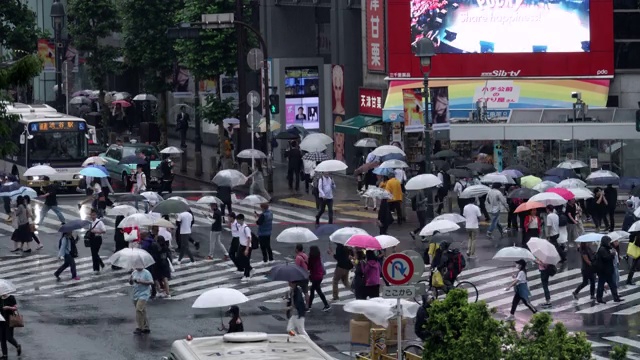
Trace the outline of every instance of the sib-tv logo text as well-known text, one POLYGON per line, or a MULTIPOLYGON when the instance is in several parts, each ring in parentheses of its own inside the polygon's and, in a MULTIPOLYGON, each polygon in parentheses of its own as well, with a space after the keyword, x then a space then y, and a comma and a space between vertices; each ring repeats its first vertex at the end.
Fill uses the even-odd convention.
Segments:
POLYGON ((521 72, 521 70, 512 71, 502 70, 493 70, 495 71, 487 72, 483 72, 482 71, 481 76, 494 77, 518 77, 521 72))

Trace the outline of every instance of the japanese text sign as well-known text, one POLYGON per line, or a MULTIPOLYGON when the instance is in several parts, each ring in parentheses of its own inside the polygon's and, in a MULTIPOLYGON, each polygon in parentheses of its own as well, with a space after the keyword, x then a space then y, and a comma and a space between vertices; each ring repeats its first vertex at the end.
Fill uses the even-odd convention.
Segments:
POLYGON ((363 115, 382 116, 383 101, 382 94, 382 90, 375 89, 359 88, 359 113, 363 115))
POLYGON ((367 38, 367 57, 367 69, 372 72, 386 72, 386 53, 385 36, 386 32, 385 15, 385 0, 365 0, 366 8, 366 24, 367 30, 366 34, 367 38))

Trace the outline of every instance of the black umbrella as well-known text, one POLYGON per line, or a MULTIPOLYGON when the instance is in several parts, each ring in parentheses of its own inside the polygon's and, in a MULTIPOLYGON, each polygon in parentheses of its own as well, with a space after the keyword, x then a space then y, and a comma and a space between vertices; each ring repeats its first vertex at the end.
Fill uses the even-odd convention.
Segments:
POLYGON ((457 178, 468 178, 472 177, 472 172, 467 169, 458 168, 454 168, 447 171, 447 175, 448 174, 457 178))
POLYGON ((59 228, 59 232, 62 233, 69 233, 79 229, 85 228, 90 225, 91 225, 91 222, 87 220, 73 220, 66 223, 59 228))
POLYGON ((526 167, 522 165, 518 164, 517 164, 510 166, 503 170, 516 170, 520 172, 524 175, 529 175, 531 174, 530 170, 526 167))
POLYGON ((434 155, 435 158, 454 158, 459 156, 459 154, 452 150, 448 149, 447 150, 443 150, 438 152, 435 154, 434 155))
POLYGON ((275 138, 279 140, 298 140, 300 139, 299 135, 297 135, 287 131, 285 131, 277 134, 275 138))
POLYGON ((495 172, 496 170, 494 166, 490 164, 478 162, 472 162, 474 163, 470 163, 463 166, 461 167, 480 173, 486 173, 495 172))
POLYGON ((116 200, 116 202, 125 202, 142 201, 146 201, 147 199, 143 196, 139 194, 126 194, 119 196, 116 200))
POLYGON ((557 168, 552 168, 546 171, 545 175, 551 176, 555 176, 563 180, 565 179, 574 178, 578 178, 578 177, 574 170, 570 169, 560 168, 555 167, 557 168))
POLYGON ((447 171, 450 167, 448 163, 444 160, 433 160, 432 162, 436 169, 443 170, 447 171))
POLYGON ((635 186, 630 192, 631 195, 634 196, 640 197, 640 186, 635 186))
POLYGON ((308 271, 301 267, 295 264, 281 264, 273 267, 270 271, 268 277, 273 281, 284 281, 291 282, 300 281, 308 279, 309 275, 308 271))
POLYGON ((163 215, 177 214, 190 211, 189 205, 182 201, 173 199, 169 199, 161 202, 153 208, 152 212, 159 213, 163 215))
POLYGON ((524 188, 520 188, 510 192, 507 197, 513 199, 529 199, 535 195, 539 194, 539 191, 534 190, 532 189, 524 188))
POLYGON ((148 164, 146 160, 135 155, 131 155, 125 157, 120 160, 118 164, 121 165, 131 165, 129 164, 143 165, 148 164))

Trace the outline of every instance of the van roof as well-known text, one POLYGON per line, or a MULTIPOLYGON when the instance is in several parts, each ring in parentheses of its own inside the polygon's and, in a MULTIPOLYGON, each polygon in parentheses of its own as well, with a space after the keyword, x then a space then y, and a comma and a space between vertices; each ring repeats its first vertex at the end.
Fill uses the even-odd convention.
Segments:
POLYGON ((190 354, 194 360, 209 359, 230 360, 234 359, 243 360, 333 360, 333 358, 305 336, 296 336, 292 337, 286 334, 270 334, 245 332, 230 334, 223 336, 196 338, 190 341, 180 340, 175 341, 172 346, 172 353, 190 354), (248 339, 267 339, 259 341, 243 341, 237 337, 242 336, 248 339), (230 335, 234 337, 233 342, 228 341, 230 335))

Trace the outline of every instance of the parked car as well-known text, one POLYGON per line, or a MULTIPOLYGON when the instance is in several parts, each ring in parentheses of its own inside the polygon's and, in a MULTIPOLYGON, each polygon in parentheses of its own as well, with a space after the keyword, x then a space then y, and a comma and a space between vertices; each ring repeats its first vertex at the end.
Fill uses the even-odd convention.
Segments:
POLYGON ((154 188, 159 186, 160 176, 160 169, 161 157, 157 148, 152 145, 137 143, 130 143, 122 146, 116 145, 112 145, 103 153, 98 155, 105 160, 105 166, 109 172, 112 179, 120 179, 127 190, 131 188, 132 183, 131 176, 135 173, 137 164, 119 164, 120 160, 129 156, 134 156, 141 152, 151 160, 150 165, 151 173, 147 183, 149 189, 154 188))

